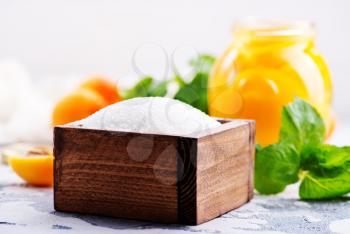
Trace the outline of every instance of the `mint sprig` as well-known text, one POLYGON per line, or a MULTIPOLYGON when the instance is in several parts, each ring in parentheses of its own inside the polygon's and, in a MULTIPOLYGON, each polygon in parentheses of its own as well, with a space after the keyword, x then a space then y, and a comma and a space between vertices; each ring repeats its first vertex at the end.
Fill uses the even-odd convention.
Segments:
POLYGON ((299 188, 299 195, 301 199, 327 199, 342 196, 350 192, 350 147, 340 147, 332 145, 323 144, 325 133, 325 125, 319 113, 309 104, 300 98, 296 98, 294 102, 284 107, 282 113, 282 121, 280 133, 280 138, 278 143, 263 148, 258 146, 256 153, 255 174, 255 189, 262 194, 275 194, 283 191, 287 185, 294 183, 301 180, 301 184, 299 188))
POLYGON ((294 183, 298 181, 298 175, 300 162, 300 158, 297 152, 293 146, 287 144, 279 143, 272 145, 268 146, 257 151, 255 166, 255 187, 260 193, 265 194, 273 194, 278 193, 283 191, 288 184, 294 183))
POLYGON ((128 99, 138 97, 147 97, 158 96, 162 97, 166 95, 167 91, 167 87, 168 81, 164 81, 157 83, 154 79, 154 78, 148 76, 141 79, 137 84, 136 82, 135 86, 128 90, 123 94, 123 99, 128 99))
POLYGON ((213 56, 205 54, 201 54, 195 59, 193 59, 189 62, 193 69, 193 77, 191 81, 187 83, 179 76, 175 79, 179 82, 180 88, 176 94, 175 93, 174 99, 176 99, 186 103, 208 114, 208 99, 207 95, 208 91, 208 81, 210 72, 215 60, 213 56))
POLYGON ((188 104, 208 114, 208 100, 207 96, 208 90, 208 80, 211 69, 216 59, 212 56, 207 54, 202 54, 193 59, 190 61, 190 65, 193 69, 193 74, 191 74, 190 81, 186 83, 185 79, 178 74, 173 76, 171 79, 158 82, 152 77, 148 76, 144 77, 131 88, 125 91, 123 95, 123 99, 128 99, 138 97, 149 97, 158 96, 163 97, 168 94, 168 85, 171 83, 178 83, 179 88, 172 98, 179 100, 188 104))

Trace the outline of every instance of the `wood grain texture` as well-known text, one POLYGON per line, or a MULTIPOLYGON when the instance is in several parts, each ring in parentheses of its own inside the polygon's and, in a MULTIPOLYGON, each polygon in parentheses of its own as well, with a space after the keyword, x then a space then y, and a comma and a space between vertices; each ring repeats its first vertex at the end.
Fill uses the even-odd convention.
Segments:
POLYGON ((198 224, 212 219, 245 203, 251 199, 253 194, 254 144, 255 123, 247 121, 222 121, 226 123, 212 131, 185 137, 108 131, 66 127, 55 127, 54 134, 55 174, 54 185, 54 201, 55 209, 61 211, 104 215, 116 217, 146 220, 168 223, 198 224))
POLYGON ((197 168, 197 224, 202 223, 238 207, 250 200, 253 193, 252 180, 251 178, 253 170, 254 150, 252 150, 252 126, 248 123, 234 128, 234 131, 228 130, 201 138, 198 143, 197 168))
POLYGON ((110 216, 149 220, 157 220, 163 222, 177 222, 177 189, 176 185, 177 177, 177 158, 176 151, 177 137, 133 134, 121 134, 113 132, 83 129, 55 128, 54 150, 55 158, 55 165, 54 202, 56 210, 74 212, 108 215, 110 216), (128 152, 128 146, 132 141, 133 153, 128 152), (144 144, 145 138, 154 143, 144 144), (151 153, 147 156, 143 155, 145 151, 151 153))

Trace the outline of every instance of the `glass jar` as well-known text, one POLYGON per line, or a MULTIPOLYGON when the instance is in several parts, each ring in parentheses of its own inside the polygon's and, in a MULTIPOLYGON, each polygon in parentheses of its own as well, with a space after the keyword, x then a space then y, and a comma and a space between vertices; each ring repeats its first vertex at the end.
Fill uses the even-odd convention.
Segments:
POLYGON ((297 96, 309 102, 320 112, 326 123, 328 135, 332 130, 334 125, 331 109, 332 87, 330 73, 324 60, 315 46, 315 31, 313 25, 309 22, 300 21, 294 22, 285 22, 256 21, 252 22, 243 22, 237 24, 234 30, 234 39, 231 44, 221 57, 217 60, 209 80, 208 91, 209 114, 216 117, 250 119, 256 120, 257 133, 256 137, 258 143, 264 146, 278 141, 279 132, 281 121, 281 113, 282 107, 292 101, 297 96))

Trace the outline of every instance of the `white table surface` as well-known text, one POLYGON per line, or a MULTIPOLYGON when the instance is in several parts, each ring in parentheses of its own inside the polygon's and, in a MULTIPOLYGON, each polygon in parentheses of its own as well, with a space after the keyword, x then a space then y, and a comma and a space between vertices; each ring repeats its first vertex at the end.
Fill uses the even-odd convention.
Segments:
MULTIPOLYGON (((218 218, 198 226, 168 225, 95 216, 58 212, 54 211, 52 188, 35 188, 25 185, 22 180, 15 175, 8 166, 0 166, 0 234, 19 234, 23 233, 32 234, 41 234, 60 233, 64 234, 75 233, 96 233, 100 234, 119 233, 207 233, 350 233, 350 197, 331 201, 307 202, 299 200, 297 194, 297 185, 292 185, 284 192, 276 196, 265 196, 255 195, 254 199, 249 203, 218 218)), ((335 134, 330 142, 340 145, 350 145, 350 125, 343 125, 335 134)))

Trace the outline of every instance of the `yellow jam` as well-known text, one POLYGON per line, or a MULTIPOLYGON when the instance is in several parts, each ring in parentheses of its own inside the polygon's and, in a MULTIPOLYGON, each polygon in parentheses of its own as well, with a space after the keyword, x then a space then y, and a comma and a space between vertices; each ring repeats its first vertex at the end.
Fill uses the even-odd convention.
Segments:
POLYGON ((315 47, 315 32, 313 26, 308 22, 288 22, 284 23, 268 22, 253 22, 252 24, 246 23, 237 24, 234 31, 234 40, 226 51, 217 61, 210 77, 208 91, 209 113, 212 116, 230 118, 252 119, 256 120, 257 133, 256 138, 258 143, 264 146, 278 141, 279 132, 281 121, 281 113, 282 107, 292 101, 297 96, 310 102, 320 113, 326 122, 328 135, 333 129, 334 125, 331 109, 332 87, 331 80, 328 68, 319 52, 315 47))

